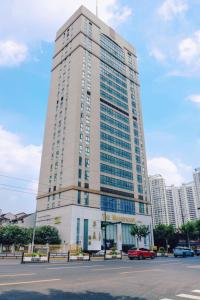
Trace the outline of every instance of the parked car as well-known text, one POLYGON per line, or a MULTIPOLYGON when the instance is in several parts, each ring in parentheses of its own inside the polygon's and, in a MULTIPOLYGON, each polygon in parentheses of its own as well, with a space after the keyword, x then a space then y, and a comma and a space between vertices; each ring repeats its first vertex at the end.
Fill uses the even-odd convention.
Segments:
POLYGON ((176 247, 174 250, 174 257, 183 257, 190 256, 190 257, 194 256, 194 251, 192 249, 184 247, 176 247))
POLYGON ((195 254, 198 256, 200 256, 200 248, 198 248, 195 250, 195 254))
POLYGON ((155 252, 149 250, 149 249, 144 248, 136 249, 138 248, 133 248, 129 250, 128 251, 128 256, 130 260, 136 259, 141 260, 139 259, 144 259, 149 258, 154 259, 156 255, 155 252))

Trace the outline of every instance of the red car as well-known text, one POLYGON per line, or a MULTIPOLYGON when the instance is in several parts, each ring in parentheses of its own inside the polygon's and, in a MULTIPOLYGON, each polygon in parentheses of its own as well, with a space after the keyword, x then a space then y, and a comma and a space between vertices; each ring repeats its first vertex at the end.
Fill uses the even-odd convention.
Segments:
POLYGON ((139 259, 144 259, 149 258, 154 259, 156 255, 153 251, 151 251, 148 249, 143 248, 137 249, 138 248, 133 248, 129 250, 128 251, 128 256, 130 260, 132 260, 136 258, 136 259, 141 260, 139 259))

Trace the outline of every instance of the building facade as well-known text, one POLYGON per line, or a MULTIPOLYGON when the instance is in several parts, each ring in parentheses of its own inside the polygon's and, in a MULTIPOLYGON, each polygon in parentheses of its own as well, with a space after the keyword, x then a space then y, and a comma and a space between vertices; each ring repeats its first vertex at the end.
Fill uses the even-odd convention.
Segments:
POLYGON ((182 209, 183 223, 187 223, 185 222, 196 220, 198 217, 197 202, 197 198, 196 193, 195 186, 194 182, 189 182, 191 183, 183 184, 180 188, 180 193, 181 203, 182 209))
POLYGON ((150 192, 152 204, 152 211, 153 223, 154 227, 160 224, 169 224, 173 225, 177 230, 182 225, 189 221, 193 221, 199 218, 198 211, 199 213, 198 205, 199 201, 198 196, 198 172, 196 169, 194 175, 196 181, 184 184, 178 187, 173 185, 169 186, 166 186, 164 178, 160 175, 149 176, 149 180, 150 192))
POLYGON ((164 178, 160 175, 154 175, 149 177, 149 183, 151 199, 152 207, 152 211, 153 223, 154 227, 160 224, 164 224, 168 225, 169 223, 168 204, 167 202, 166 187, 164 178))
POLYGON ((37 201, 37 213, 36 222, 37 226, 50 225, 57 227, 63 242, 70 246, 79 245, 86 250, 100 250, 105 243, 105 226, 101 226, 106 223, 106 242, 110 245, 116 245, 119 250, 124 246, 136 244, 130 233, 131 225, 135 223, 149 226, 150 235, 140 243, 148 248, 152 243, 152 222, 149 198, 144 138, 140 97, 140 87, 138 77, 137 60, 135 49, 114 31, 84 7, 82 5, 59 30, 56 36, 49 98, 37 201))
POLYGON ((194 171, 193 176, 195 187, 196 194, 197 200, 198 218, 199 217, 200 219, 200 168, 196 168, 194 171))
POLYGON ((171 224, 176 228, 180 228, 183 223, 183 219, 182 206, 180 194, 180 188, 173 185, 171 186, 167 186, 166 189, 166 193, 168 209, 169 221, 170 225, 171 224))

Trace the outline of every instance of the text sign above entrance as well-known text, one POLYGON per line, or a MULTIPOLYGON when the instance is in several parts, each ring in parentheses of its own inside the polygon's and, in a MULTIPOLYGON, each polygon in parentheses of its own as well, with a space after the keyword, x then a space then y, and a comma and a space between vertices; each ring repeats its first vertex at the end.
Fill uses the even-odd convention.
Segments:
POLYGON ((102 220, 106 221, 115 222, 120 222, 124 223, 133 224, 136 222, 135 218, 131 217, 125 216, 120 215, 112 214, 103 213, 102 216, 102 220))

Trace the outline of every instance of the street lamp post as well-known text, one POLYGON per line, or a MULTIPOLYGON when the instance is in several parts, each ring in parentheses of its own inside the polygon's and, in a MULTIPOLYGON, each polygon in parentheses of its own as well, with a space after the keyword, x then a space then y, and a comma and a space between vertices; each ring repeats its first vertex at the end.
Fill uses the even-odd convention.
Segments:
POLYGON ((33 253, 34 247, 35 236, 36 226, 36 222, 37 208, 35 212, 34 224, 32 238, 31 249, 31 253, 33 253))

